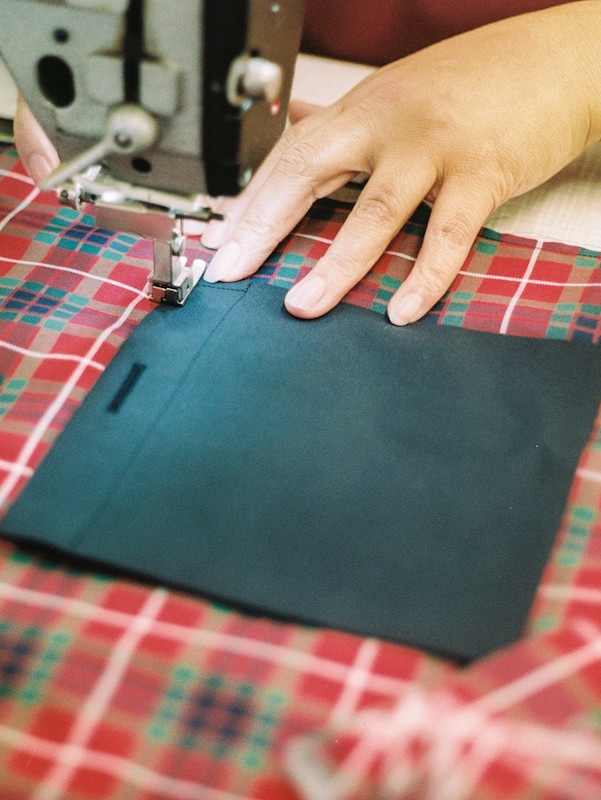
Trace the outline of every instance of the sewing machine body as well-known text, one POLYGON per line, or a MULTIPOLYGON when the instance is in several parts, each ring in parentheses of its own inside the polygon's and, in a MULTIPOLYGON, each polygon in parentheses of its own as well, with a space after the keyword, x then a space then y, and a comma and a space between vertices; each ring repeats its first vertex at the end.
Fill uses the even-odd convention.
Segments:
POLYGON ((182 304, 199 276, 200 266, 186 266, 182 218, 211 216, 209 196, 235 195, 243 188, 283 130, 303 18, 305 0, 0 0, 0 51, 23 96, 58 151, 62 163, 42 188, 57 187, 60 200, 74 206, 93 201, 98 225, 137 233, 155 240, 155 263, 149 291, 154 300, 182 304))

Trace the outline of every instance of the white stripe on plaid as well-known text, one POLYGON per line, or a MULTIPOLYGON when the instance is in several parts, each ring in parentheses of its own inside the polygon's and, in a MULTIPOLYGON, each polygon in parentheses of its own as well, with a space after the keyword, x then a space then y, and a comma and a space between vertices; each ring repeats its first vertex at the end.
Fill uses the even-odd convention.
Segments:
POLYGON ((20 174, 11 170, 0 168, 0 175, 5 176, 29 185, 34 186, 34 182, 29 176, 20 174))
POLYGON ((141 297, 147 297, 146 291, 131 285, 123 283, 101 275, 96 275, 87 271, 46 262, 39 262, 24 260, 16 260, 8 257, 0 256, 0 261, 14 265, 18 264, 29 267, 37 267, 75 274, 100 283, 114 286, 135 293, 141 297))
POLYGON ((578 468, 576 473, 579 477, 583 479, 592 481, 596 483, 601 483, 601 471, 592 470, 589 468, 578 468))
POLYGON ((543 246, 544 241, 538 240, 529 260, 526 270, 514 295, 510 301, 502 320, 499 333, 506 334, 508 329, 512 314, 522 294, 526 288, 539 255, 543 246))
MULTIPOLYGON (((578 288, 593 287, 597 288, 601 287, 601 282, 586 282, 564 281, 554 281, 539 279, 528 278, 527 285, 534 285, 556 287, 578 288)), ((524 277, 508 276, 475 272, 468 270, 460 270, 459 274, 464 276, 497 281, 516 282, 523 283, 524 277)))
POLYGON ((552 598, 563 599, 567 598, 572 601, 582 603, 601 604, 601 589, 582 588, 575 586, 552 586, 543 586, 539 588, 539 591, 546 596, 552 598))
MULTIPOLYGON (((333 239, 299 232, 294 235, 295 236, 327 244, 331 244, 333 239)), ((393 250, 388 249, 382 254, 396 256, 402 259, 415 262, 417 258, 411 255, 393 250)))
MULTIPOLYGON (((71 756, 80 766, 114 776, 124 783, 153 792, 160 790, 160 796, 168 800, 198 800, 199 796, 204 800, 252 800, 246 797, 202 786, 199 782, 169 778, 122 757, 90 750, 73 745, 71 749, 71 756)), ((12 729, 0 724, 0 743, 6 747, 53 761, 57 760, 61 746, 36 736, 12 729)), ((39 800, 46 800, 46 796, 42 795, 39 800)))
MULTIPOLYGON (((0 261, 11 264, 19 263, 29 267, 41 267, 78 274, 97 281, 111 284, 135 293, 135 298, 112 325, 105 329, 92 344, 87 354, 81 357, 56 354, 45 354, 1 342, 0 346, 22 353, 25 357, 73 360, 77 365, 70 378, 63 386, 60 392, 42 416, 28 438, 14 462, 3 460, 2 467, 7 473, 0 486, 0 505, 7 502, 18 482, 23 476, 29 474, 29 461, 53 421, 60 412, 83 374, 89 367, 99 370, 105 368, 93 358, 112 333, 125 323, 139 302, 147 297, 145 292, 135 287, 101 276, 94 275, 84 271, 58 265, 23 260, 19 261, 0 256, 0 261)), ((40 190, 36 188, 0 222, 0 231, 11 220, 27 207, 38 195, 40 190)), ((1 171, 27 183, 33 183, 29 178, 1 171)))
MULTIPOLYGON (((386 697, 395 698, 409 685, 407 681, 383 675, 374 675, 367 671, 363 674, 356 663, 349 665, 285 646, 242 636, 195 627, 188 627, 174 623, 154 620, 152 626, 152 634, 167 640, 240 655, 332 681, 344 684, 349 678, 349 673, 353 672, 353 683, 363 682, 368 690, 386 697)), ((6 601, 57 611, 63 614, 126 629, 131 625, 132 615, 125 612, 104 608, 89 602, 24 588, 0 581, 0 598, 6 601)))
POLYGON ((111 334, 125 323, 138 304, 144 299, 144 295, 138 295, 131 302, 116 321, 100 333, 91 345, 87 353, 76 367, 57 395, 41 417, 23 446, 15 461, 14 466, 0 485, 0 504, 6 503, 22 474, 22 469, 28 465, 29 461, 55 418, 61 411, 90 362, 111 334))
POLYGON ((329 717, 329 724, 333 727, 343 727, 352 719, 363 692, 367 689, 368 678, 371 674, 371 669, 378 655, 379 647, 377 640, 371 639, 365 639, 358 650, 354 663, 350 667, 343 689, 329 717))
MULTIPOLYGON (((527 285, 539 285, 539 286, 580 288, 589 287, 601 288, 601 282, 594 282, 556 281, 541 279, 537 279, 513 276, 476 272, 469 269, 461 269, 458 273, 459 275, 476 278, 518 283, 522 284, 526 281, 527 285)), ((408 261, 415 262, 417 257, 394 250, 388 249, 384 251, 384 255, 394 256, 408 261)), ((328 244, 332 244, 332 239, 298 232, 295 236, 328 244)), ((537 243, 542 246, 546 241, 537 243)), ((520 291, 520 296, 523 291, 524 286, 520 291)))
POLYGON ((142 638, 151 630, 152 624, 163 608, 168 595, 165 589, 155 589, 149 596, 137 615, 131 618, 130 624, 114 647, 104 669, 82 707, 66 742, 60 747, 55 755, 53 768, 44 779, 36 791, 34 800, 60 800, 73 774, 80 764, 80 757, 98 725, 117 690, 142 638))
POLYGON ((25 477, 31 477, 34 471, 32 467, 26 466, 21 466, 19 467, 12 462, 5 459, 0 458, 0 470, 13 471, 19 470, 21 474, 25 477))
POLYGON ((39 194, 40 190, 36 187, 28 196, 0 221, 0 231, 16 216, 23 210, 30 205, 39 194))
POLYGON ((11 344, 0 339, 0 347, 15 352, 19 353, 29 358, 44 360, 67 361, 71 361, 83 364, 87 367, 93 368, 99 371, 103 371, 105 367, 102 363, 86 359, 88 358, 70 354, 66 354, 38 351, 32 349, 26 348, 11 344))
MULTIPOLYGON (((446 691, 436 691, 429 695, 415 689, 399 700, 393 712, 383 713, 371 709, 357 713, 341 733, 357 736, 357 742, 337 771, 315 796, 337 800, 350 797, 377 762, 381 762, 383 797, 399 798, 413 787, 420 785, 420 797, 434 797, 438 800, 461 800, 472 796, 483 773, 499 755, 509 755, 511 760, 524 765, 531 759, 535 765, 553 765, 556 774, 547 776, 551 786, 556 787, 557 772, 563 768, 570 776, 580 769, 598 772, 578 783, 575 794, 567 789, 565 798, 601 797, 601 743, 597 736, 578 730, 559 730, 537 723, 496 716, 601 660, 601 632, 584 620, 572 627, 586 641, 584 645, 493 690, 471 703, 460 704, 446 691), (423 754, 419 765, 415 761, 416 743, 423 754)), ((311 785, 314 779, 307 775, 315 769, 315 754, 308 760, 303 759, 297 750, 292 752, 288 766, 301 787, 311 785)), ((539 774, 539 780, 545 781, 545 774, 539 774)))

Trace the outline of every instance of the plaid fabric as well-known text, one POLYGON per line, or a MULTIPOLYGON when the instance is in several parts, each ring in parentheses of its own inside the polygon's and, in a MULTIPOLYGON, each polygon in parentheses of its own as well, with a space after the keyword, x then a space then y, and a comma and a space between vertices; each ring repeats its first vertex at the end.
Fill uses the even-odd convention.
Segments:
MULTIPOLYGON (((181 594, 92 571, 80 565, 0 542, 0 799, 5 800, 355 800, 368 797, 449 800, 599 800, 601 790, 601 417, 580 460, 564 518, 522 641, 468 668, 388 643, 247 616, 181 594)), ((148 242, 94 228, 91 217, 59 207, 51 196, 40 196, 10 151, 0 157, 0 499, 5 511, 128 333, 153 307, 143 294, 152 251, 148 242)), ((598 342, 601 313, 600 254, 556 244, 526 240, 483 230, 451 290, 433 311, 440 323, 514 334, 598 342)), ((345 218, 346 209, 325 201, 315 208, 265 264, 257 279, 289 286, 319 258, 345 218)), ((346 300, 379 312, 410 269, 422 239, 427 214, 423 209, 405 226, 384 256, 346 300)))

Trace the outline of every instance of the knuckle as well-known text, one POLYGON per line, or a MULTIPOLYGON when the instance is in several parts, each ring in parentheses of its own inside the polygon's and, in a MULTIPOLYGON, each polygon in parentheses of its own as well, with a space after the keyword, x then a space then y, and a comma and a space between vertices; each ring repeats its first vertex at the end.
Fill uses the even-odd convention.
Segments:
POLYGON ((371 253, 366 252, 361 242, 356 246, 355 237, 342 237, 339 234, 315 268, 321 274, 325 277, 330 287, 342 295, 356 284, 367 274, 374 259, 371 253))
POLYGON ((438 299, 443 296, 459 271, 476 236, 479 226, 474 226, 474 221, 468 212, 464 212, 456 208, 451 215, 435 223, 431 221, 428 227, 428 254, 423 262, 418 258, 415 277, 419 282, 423 291, 428 297, 438 299))
POLYGON ((451 284, 458 270, 450 268, 441 264, 435 265, 432 264, 420 270, 417 276, 423 294, 429 297, 439 299, 444 294, 451 284))
POLYGON ((456 274, 455 269, 451 272, 440 269, 440 270, 430 268, 422 271, 419 277, 423 292, 429 297, 437 299, 443 296, 452 282, 456 274))
POLYGON ((372 228, 375 227, 382 230, 389 229, 394 230, 399 214, 399 204, 392 194, 375 193, 364 190, 359 201, 355 207, 353 213, 359 223, 367 225, 372 228))
POLYGON ((246 211, 244 215, 238 222, 233 233, 237 239, 244 242, 248 246, 255 242, 257 246, 265 246, 270 243, 276 245, 280 237, 269 215, 261 213, 251 205, 246 211))
POLYGON ((330 284, 348 289, 360 280, 369 269, 350 256, 346 254, 330 251, 323 260, 321 266, 321 270, 327 270, 328 277, 330 284))
POLYGON ((296 139, 283 149, 280 155, 279 160, 275 168, 276 172, 288 178, 295 177, 303 179, 314 179, 317 175, 319 171, 320 155, 316 147, 309 141, 296 139))
POLYGON ((434 226, 430 233, 435 242, 438 247, 443 247, 448 250, 457 251, 461 251, 467 249, 472 243, 476 235, 480 225, 474 221, 473 215, 474 214, 456 207, 451 214, 434 226))

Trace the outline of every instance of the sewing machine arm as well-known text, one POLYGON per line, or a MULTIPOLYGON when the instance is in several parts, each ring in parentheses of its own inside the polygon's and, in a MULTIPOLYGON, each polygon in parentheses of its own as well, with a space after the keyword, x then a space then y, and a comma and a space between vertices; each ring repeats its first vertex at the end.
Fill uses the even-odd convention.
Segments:
POLYGON ((60 201, 75 206, 92 202, 99 226, 145 235, 154 241, 154 268, 149 285, 152 299, 181 305, 200 276, 201 264, 186 264, 183 220, 187 217, 211 217, 211 197, 236 194, 243 188, 283 130, 304 13, 304 0, 45 0, 0 0, 0 52, 24 97, 61 157, 61 164, 42 188, 56 188, 60 201))

